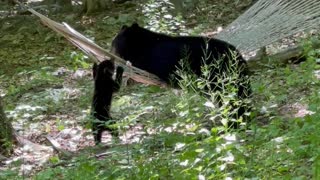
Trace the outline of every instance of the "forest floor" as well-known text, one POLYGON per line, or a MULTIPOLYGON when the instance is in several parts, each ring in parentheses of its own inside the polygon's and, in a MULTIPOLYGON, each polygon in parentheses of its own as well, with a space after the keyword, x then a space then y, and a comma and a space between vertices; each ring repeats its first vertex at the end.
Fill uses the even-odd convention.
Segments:
MULTIPOLYGON (((13 121, 13 126, 18 135, 40 146, 29 144, 15 147, 14 154, 0 163, 0 179, 128 179, 224 179, 228 178, 241 179, 245 177, 251 179, 290 178, 307 179, 319 177, 320 163, 319 154, 320 102, 319 89, 320 69, 316 63, 320 57, 320 49, 308 49, 308 40, 303 40, 306 51, 306 61, 298 64, 278 65, 271 62, 260 69, 255 69, 251 79, 253 91, 253 102, 257 116, 253 121, 249 132, 228 131, 221 133, 224 129, 218 126, 208 129, 206 122, 211 120, 210 104, 196 95, 185 92, 179 89, 163 88, 135 83, 122 87, 121 91, 115 95, 112 108, 113 119, 118 119, 121 134, 119 139, 112 138, 107 131, 103 136, 103 147, 95 147, 90 128, 89 117, 93 86, 91 70, 92 62, 83 54, 63 38, 41 24, 35 16, 18 14, 8 11, 8 6, 0 4, 0 93, 4 101, 6 113, 13 121), (47 137, 57 143, 63 149, 72 154, 57 152, 49 142, 47 137)), ((181 20, 174 31, 167 27, 176 23, 176 18, 168 19, 157 17, 157 13, 138 3, 128 3, 113 6, 104 12, 90 16, 81 16, 74 12, 55 13, 50 7, 38 10, 58 22, 66 22, 104 48, 109 50, 112 39, 123 25, 138 22, 148 27, 147 20, 154 16, 160 22, 158 31, 173 33, 181 32, 191 34, 211 34, 220 27, 225 27, 246 9, 250 1, 241 1, 226 0, 203 3, 199 3, 197 8, 190 7, 185 16, 177 18, 181 20)), ((284 48, 296 40, 288 43, 278 42, 275 49, 284 48)))

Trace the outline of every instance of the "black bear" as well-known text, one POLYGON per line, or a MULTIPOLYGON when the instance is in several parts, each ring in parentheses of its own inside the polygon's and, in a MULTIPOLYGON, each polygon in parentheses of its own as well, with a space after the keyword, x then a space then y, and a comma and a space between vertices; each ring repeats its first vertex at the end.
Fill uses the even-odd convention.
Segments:
MULTIPOLYGON (((186 58, 191 69, 196 75, 201 76, 201 67, 204 63, 209 64, 213 64, 210 79, 211 81, 210 88, 214 91, 222 89, 217 83, 218 79, 217 74, 224 74, 231 71, 237 72, 239 77, 236 83, 239 98, 247 98, 250 94, 250 84, 247 77, 248 71, 246 62, 234 46, 218 39, 193 36, 171 36, 153 32, 139 26, 139 25, 135 23, 129 27, 127 26, 123 26, 112 42, 112 52, 124 59, 131 62, 133 66, 140 68, 156 75, 163 80, 170 83, 172 75, 179 67, 179 61, 186 58), (204 56, 206 60, 202 60, 204 56)), ((245 110, 241 107, 237 115, 242 115, 245 110)))
POLYGON ((123 67, 118 66, 116 70, 116 74, 115 81, 112 77, 115 69, 114 61, 106 60, 97 65, 96 62, 93 66, 94 89, 94 93, 92 103, 92 107, 91 112, 94 118, 92 125, 92 129, 94 136, 95 143, 98 144, 101 142, 102 133, 105 129, 111 131, 112 135, 117 135, 116 131, 113 129, 105 127, 105 123, 109 123, 113 120, 110 115, 110 111, 113 93, 119 91, 122 80, 122 75, 124 71, 123 67))

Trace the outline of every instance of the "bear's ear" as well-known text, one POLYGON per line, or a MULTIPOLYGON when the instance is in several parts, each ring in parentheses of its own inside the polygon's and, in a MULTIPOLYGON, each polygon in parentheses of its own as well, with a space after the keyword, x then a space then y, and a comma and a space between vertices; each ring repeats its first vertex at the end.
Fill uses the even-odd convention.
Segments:
POLYGON ((127 29, 129 27, 127 25, 123 25, 121 28, 121 30, 127 29))
POLYGON ((138 23, 134 22, 131 27, 137 28, 138 27, 139 27, 138 23))

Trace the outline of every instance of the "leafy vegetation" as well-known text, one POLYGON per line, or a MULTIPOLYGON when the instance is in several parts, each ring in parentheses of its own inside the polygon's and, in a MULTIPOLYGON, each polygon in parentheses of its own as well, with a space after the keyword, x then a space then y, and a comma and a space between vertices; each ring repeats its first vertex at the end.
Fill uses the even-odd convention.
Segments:
MULTIPOLYGON (((253 89, 252 102, 243 102, 253 104, 254 109, 252 113, 255 117, 247 125, 247 130, 229 130, 225 125, 226 120, 230 120, 232 114, 229 103, 235 90, 232 86, 222 94, 223 106, 219 107, 213 102, 218 95, 211 91, 208 98, 203 97, 193 90, 194 87, 201 88, 207 79, 197 79, 185 69, 179 70, 181 90, 129 83, 113 98, 112 117, 117 120, 122 137, 108 142, 109 148, 93 147, 93 138, 83 139, 92 142, 76 149, 78 153, 71 158, 56 155, 50 156, 49 161, 28 172, 28 159, 21 155, 12 163, 0 167, 0 179, 23 179, 27 176, 36 179, 202 179, 319 179, 320 165, 319 151, 320 121, 319 70, 320 50, 311 48, 307 39, 304 43, 306 62, 281 66, 273 63, 265 64, 265 68, 256 70, 250 79, 253 89)), ((58 136, 67 129, 77 126, 89 129, 88 120, 93 83, 90 72, 90 61, 82 54, 77 51, 63 39, 44 27, 33 17, 28 16, 24 17, 13 17, 0 19, 0 64, 0 95, 3 96, 7 115, 14 120, 13 127, 21 134, 39 143, 45 143, 44 135, 58 136)), ((227 24, 240 14, 235 13, 226 17, 235 7, 242 11, 250 2, 242 1, 201 1, 192 12, 188 11, 180 16, 170 15, 175 18, 162 18, 171 11, 163 11, 160 17, 148 21, 151 16, 157 16, 158 12, 136 11, 140 8, 148 7, 147 3, 142 6, 137 3, 119 5, 112 10, 92 17, 71 17, 70 23, 104 47, 109 47, 112 38, 123 24, 128 24, 136 20, 148 26, 154 21, 160 23, 156 30, 173 33, 181 32, 192 34, 208 31, 210 27, 227 24), (184 23, 196 21, 193 27, 184 23), (169 29, 174 23, 179 29, 169 29)), ((63 22, 64 14, 53 17, 63 22)), ((209 74, 208 67, 203 67, 203 74, 209 74)), ((233 79, 228 79, 231 86, 233 79)))

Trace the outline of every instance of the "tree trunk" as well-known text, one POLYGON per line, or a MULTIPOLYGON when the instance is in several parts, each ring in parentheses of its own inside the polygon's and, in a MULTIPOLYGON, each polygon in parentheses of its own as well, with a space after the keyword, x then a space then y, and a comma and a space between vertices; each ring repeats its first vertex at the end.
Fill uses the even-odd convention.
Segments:
POLYGON ((67 6, 68 7, 72 5, 71 0, 47 0, 43 1, 43 4, 51 5, 55 4, 63 7, 67 6))
POLYGON ((90 14, 100 11, 104 10, 109 6, 107 5, 113 2, 110 0, 83 0, 83 12, 87 14, 90 14))
POLYGON ((40 4, 45 5, 49 7, 54 9, 55 12, 67 12, 72 11, 72 1, 70 0, 45 0, 41 2, 40 3, 40 4))
POLYGON ((188 11, 194 9, 199 2, 199 0, 170 0, 171 3, 175 5, 174 6, 177 12, 179 12, 183 14, 184 14, 188 11))
POLYGON ((55 0, 56 4, 64 6, 71 6, 72 5, 71 0, 55 0))
POLYGON ((1 128, 0 135, 0 154, 4 155, 8 155, 12 152, 13 148, 14 137, 13 134, 13 129, 10 120, 7 118, 6 117, 4 113, 4 109, 2 105, 1 96, 0 99, 0 130, 1 128))

